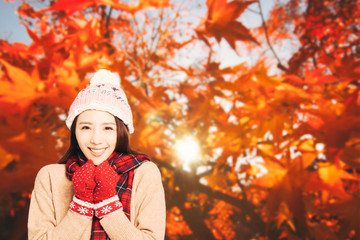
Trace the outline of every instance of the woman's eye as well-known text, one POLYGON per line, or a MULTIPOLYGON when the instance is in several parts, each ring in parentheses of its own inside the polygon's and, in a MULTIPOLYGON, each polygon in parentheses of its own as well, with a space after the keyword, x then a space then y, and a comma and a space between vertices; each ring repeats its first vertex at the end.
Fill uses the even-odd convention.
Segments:
POLYGON ((113 127, 108 126, 104 128, 106 129, 104 130, 113 130, 113 127))
POLYGON ((81 130, 86 130, 91 128, 88 126, 83 126, 82 125, 81 130))

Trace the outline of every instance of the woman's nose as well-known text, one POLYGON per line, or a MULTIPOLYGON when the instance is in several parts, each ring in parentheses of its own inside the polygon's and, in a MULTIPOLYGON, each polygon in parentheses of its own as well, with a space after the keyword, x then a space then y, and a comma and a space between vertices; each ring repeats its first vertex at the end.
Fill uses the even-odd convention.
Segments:
POLYGON ((99 131, 95 129, 92 133, 90 141, 92 144, 97 144, 101 143, 101 136, 99 131))

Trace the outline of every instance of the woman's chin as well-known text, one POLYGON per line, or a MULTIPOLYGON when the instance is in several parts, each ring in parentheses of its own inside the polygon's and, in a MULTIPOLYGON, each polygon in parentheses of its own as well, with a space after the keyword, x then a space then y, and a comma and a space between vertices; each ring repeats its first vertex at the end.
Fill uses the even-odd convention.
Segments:
POLYGON ((107 159, 95 159, 93 160, 94 164, 95 165, 97 165, 95 166, 99 165, 107 159))

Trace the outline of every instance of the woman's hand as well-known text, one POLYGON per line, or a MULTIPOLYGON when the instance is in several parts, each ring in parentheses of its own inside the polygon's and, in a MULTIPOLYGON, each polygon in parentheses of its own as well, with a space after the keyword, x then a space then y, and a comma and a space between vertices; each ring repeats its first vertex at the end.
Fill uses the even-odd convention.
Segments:
POLYGON ((96 183, 94 178, 95 170, 95 166, 92 160, 88 160, 83 166, 76 170, 72 178, 75 195, 78 199, 91 203, 93 203, 93 198, 94 190, 96 186, 96 183))
POLYGON ((119 176, 111 166, 110 166, 108 161, 103 161, 100 165, 96 167, 95 172, 95 177, 96 187, 94 193, 94 203, 98 203, 102 201, 110 198, 117 195, 116 190, 116 186, 119 179, 119 176))
POLYGON ((94 192, 95 214, 99 219, 107 215, 120 209, 122 209, 122 205, 117 195, 116 188, 117 183, 120 177, 110 165, 108 161, 105 161, 95 168, 95 177, 96 187, 94 192))
POLYGON ((89 217, 93 217, 94 211, 94 206, 93 202, 94 190, 96 186, 96 183, 94 179, 95 170, 95 166, 92 160, 88 160, 83 166, 77 169, 74 173, 72 178, 75 195, 72 202, 70 204, 70 209, 74 212, 89 217))

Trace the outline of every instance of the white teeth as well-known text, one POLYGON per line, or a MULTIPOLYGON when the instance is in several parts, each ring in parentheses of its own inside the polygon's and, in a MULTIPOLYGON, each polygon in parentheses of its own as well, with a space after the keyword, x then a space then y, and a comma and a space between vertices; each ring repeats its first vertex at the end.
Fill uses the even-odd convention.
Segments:
POLYGON ((90 149, 92 152, 96 153, 100 153, 104 151, 106 149, 90 149))

